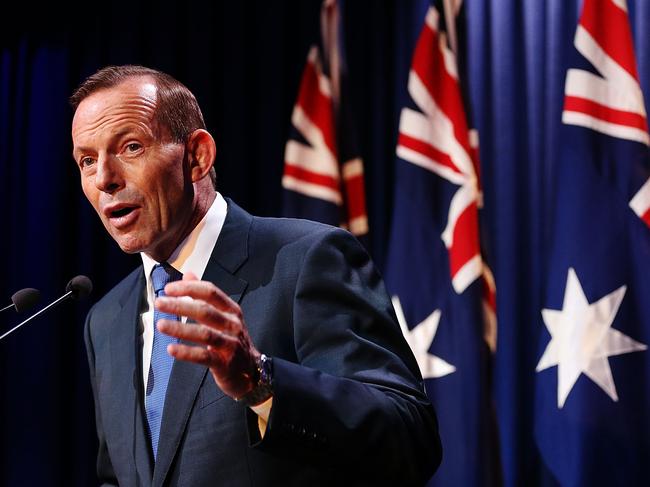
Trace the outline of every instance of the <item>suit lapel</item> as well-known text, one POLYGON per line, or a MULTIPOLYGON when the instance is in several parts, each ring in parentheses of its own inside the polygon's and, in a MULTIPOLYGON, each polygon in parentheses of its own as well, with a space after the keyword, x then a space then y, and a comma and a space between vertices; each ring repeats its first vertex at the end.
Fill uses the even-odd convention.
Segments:
MULTIPOLYGON (((175 360, 169 382, 161 427, 160 439, 157 459, 154 466, 153 485, 158 486, 163 484, 180 444, 200 387, 208 371, 206 367, 175 360)), ((231 297, 234 301, 239 302, 248 284, 245 280, 239 278, 234 274, 248 258, 248 232, 253 218, 227 198, 228 210, 225 222, 210 258, 202 279, 213 283, 231 297)))
POLYGON ((115 390, 114 403, 116 407, 112 422, 120 428, 119 434, 126 439, 126 445, 133 445, 133 459, 137 470, 136 474, 148 485, 152 475, 152 464, 150 456, 148 439, 142 419, 142 410, 140 398, 142 386, 140 333, 138 323, 142 296, 145 282, 143 273, 140 267, 134 276, 133 285, 118 301, 120 309, 115 312, 114 324, 110 329, 118 331, 111 336, 111 353, 113 357, 122 357, 126 356, 126 360, 115 360, 113 368, 115 390), (133 333, 125 332, 127 326, 131 327, 133 333))

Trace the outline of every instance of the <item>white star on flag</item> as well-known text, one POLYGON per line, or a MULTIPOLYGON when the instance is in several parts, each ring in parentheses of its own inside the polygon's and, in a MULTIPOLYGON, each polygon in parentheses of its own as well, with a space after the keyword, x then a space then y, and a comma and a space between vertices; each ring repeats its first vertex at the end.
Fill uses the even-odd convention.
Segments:
POLYGON ((537 372, 558 365, 558 388, 557 392, 558 408, 562 408, 569 394, 582 372, 599 386, 614 401, 618 400, 616 389, 609 363, 608 357, 638 351, 647 350, 647 346, 632 339, 611 326, 617 313, 626 291, 626 286, 622 286, 591 304, 587 300, 574 269, 569 267, 562 310, 542 309, 542 316, 545 324, 552 337, 536 367, 537 372))
POLYGON ((393 296, 392 301, 400 326, 408 344, 413 352, 421 372, 424 379, 437 378, 453 373, 456 369, 455 367, 444 360, 432 354, 430 354, 428 350, 436 334, 441 314, 440 310, 435 310, 423 321, 410 330, 404 316, 400 301, 398 296, 393 296))

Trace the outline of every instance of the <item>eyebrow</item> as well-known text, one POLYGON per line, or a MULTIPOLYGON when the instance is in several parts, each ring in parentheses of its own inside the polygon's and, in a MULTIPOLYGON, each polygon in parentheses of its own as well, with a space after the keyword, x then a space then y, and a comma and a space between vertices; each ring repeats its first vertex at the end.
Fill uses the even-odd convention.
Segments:
POLYGON ((74 147, 72 153, 72 157, 76 162, 77 154, 80 153, 88 152, 90 149, 85 147, 74 147))
MULTIPOLYGON (((118 139, 130 134, 139 131, 132 127, 128 127, 119 131, 112 135, 112 139, 118 139)), ((93 149, 86 147, 75 147, 72 152, 72 156, 76 161, 76 153, 92 151, 93 149)))

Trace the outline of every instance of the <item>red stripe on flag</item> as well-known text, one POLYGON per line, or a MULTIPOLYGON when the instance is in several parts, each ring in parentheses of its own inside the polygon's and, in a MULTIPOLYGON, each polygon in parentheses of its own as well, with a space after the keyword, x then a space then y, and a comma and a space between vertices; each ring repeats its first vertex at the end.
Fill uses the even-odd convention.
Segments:
POLYGON ((366 216, 365 197, 365 191, 363 174, 359 174, 344 181, 346 191, 348 219, 351 220, 362 216, 366 216))
POLYGON ((585 0, 580 23, 592 36, 603 50, 638 81, 638 77, 634 53, 632 36, 627 13, 617 6, 610 0, 585 0))
POLYGON ((464 148, 466 152, 470 152, 468 136, 468 130, 461 93, 457 81, 447 71, 439 44, 439 35, 426 24, 425 25, 417 43, 412 64, 412 68, 425 85, 430 95, 447 117, 451 120, 455 136, 458 141, 464 148))
POLYGON ((407 148, 415 151, 450 169, 459 174, 461 174, 461 172, 455 165, 449 155, 438 150, 429 144, 419 139, 414 138, 400 132, 398 138, 398 144, 407 148))
POLYGON ((641 217, 642 221, 644 221, 645 224, 650 227, 650 208, 648 208, 641 217))
POLYGON ((452 246, 449 250, 449 256, 451 275, 453 279, 456 274, 467 262, 480 253, 478 229, 478 210, 475 202, 473 202, 461 213, 454 228, 452 246))
POLYGON ((303 74, 296 104, 299 105, 309 118, 321 131, 323 135, 325 143, 331 152, 336 155, 336 150, 334 121, 331 98, 320 91, 319 82, 319 78, 320 72, 315 64, 311 62, 307 62, 303 74))
POLYGON ((284 175, 289 176, 301 181, 308 183, 325 187, 336 191, 340 191, 338 181, 333 177, 320 174, 295 166, 288 164, 285 160, 284 175))
POLYGON ((583 113, 594 117, 604 121, 619 125, 636 128, 648 132, 648 127, 646 118, 638 114, 630 112, 614 109, 590 100, 584 98, 573 96, 565 96, 564 110, 583 113))

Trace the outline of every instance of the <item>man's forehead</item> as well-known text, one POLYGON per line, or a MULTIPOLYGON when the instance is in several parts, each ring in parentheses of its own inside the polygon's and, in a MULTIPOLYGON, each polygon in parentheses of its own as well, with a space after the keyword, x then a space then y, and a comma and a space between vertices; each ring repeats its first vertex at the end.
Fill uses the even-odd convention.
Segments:
POLYGON ((145 117, 153 121, 156 107, 157 87, 151 79, 142 77, 130 79, 112 87, 99 89, 81 101, 74 115, 72 126, 73 134, 80 129, 97 124, 107 117, 123 114, 128 110, 132 110, 136 116, 145 117))
POLYGON ((125 104, 135 103, 155 106, 157 97, 157 88, 154 82, 147 78, 135 78, 128 79, 112 87, 99 89, 81 101, 75 114, 91 114, 100 110, 125 104))

